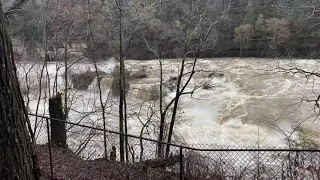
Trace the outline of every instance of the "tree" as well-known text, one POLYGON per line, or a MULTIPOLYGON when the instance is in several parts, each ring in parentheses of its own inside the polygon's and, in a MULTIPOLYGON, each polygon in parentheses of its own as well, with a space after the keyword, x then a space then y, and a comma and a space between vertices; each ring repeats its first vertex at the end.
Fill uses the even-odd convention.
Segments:
POLYGON ((240 57, 244 56, 243 55, 243 49, 248 47, 246 46, 248 46, 252 36, 253 36, 253 26, 249 24, 245 24, 240 26, 235 29, 235 40, 238 44, 239 42, 240 52, 240 57))
POLYGON ((244 24, 249 24, 253 25, 256 21, 257 17, 255 5, 253 4, 252 3, 250 0, 247 8, 247 11, 243 21, 244 24))
POLYGON ((6 31, 5 26, 5 21, 2 10, 2 5, 0 0, 0 60, 1 64, 0 71, 0 125, 0 176, 4 179, 20 179, 31 180, 38 179, 36 160, 35 154, 26 125, 28 121, 28 118, 21 93, 16 73, 16 69, 13 56, 11 40, 6 31))
POLYGON ((268 34, 269 38, 271 40, 270 49, 273 51, 270 53, 277 53, 277 51, 278 47, 284 43, 291 37, 291 33, 289 27, 289 21, 286 19, 271 18, 271 19, 266 20, 266 33, 268 34))
MULTIPOLYGON (((168 108, 172 105, 172 111, 169 128, 167 140, 167 144, 165 153, 165 157, 169 157, 170 149, 170 143, 172 142, 172 138, 175 124, 177 119, 177 113, 180 100, 182 95, 187 94, 193 94, 196 89, 197 88, 193 88, 190 92, 186 90, 193 76, 196 72, 196 68, 198 60, 202 53, 204 51, 212 45, 210 42, 209 47, 208 46, 207 42, 215 26, 220 20, 224 18, 226 14, 229 10, 233 3, 233 1, 230 1, 228 7, 222 15, 213 21, 207 19, 210 14, 206 12, 209 12, 216 7, 210 7, 209 9, 203 8, 200 12, 196 11, 196 14, 199 13, 198 23, 189 29, 187 35, 184 47, 184 56, 181 61, 180 69, 179 70, 175 88, 175 96, 168 104, 163 111, 161 109, 161 125, 163 120, 166 116, 168 108), (191 45, 193 41, 195 42, 199 42, 198 45, 193 46, 191 45), (192 59, 189 63, 187 59, 188 55, 192 57, 192 59), (197 36, 193 33, 198 33, 203 35, 197 36), (189 69, 187 64, 191 64, 189 69), (211 22, 208 24, 206 23, 211 22)), ((201 7, 205 7, 211 3, 209 0, 204 2, 205 6, 198 6, 201 7)), ((162 147, 160 146, 158 147, 160 148, 159 152, 162 152, 162 147)), ((160 94, 163 93, 161 89, 160 94)), ((162 76, 161 79, 162 82, 162 76)))

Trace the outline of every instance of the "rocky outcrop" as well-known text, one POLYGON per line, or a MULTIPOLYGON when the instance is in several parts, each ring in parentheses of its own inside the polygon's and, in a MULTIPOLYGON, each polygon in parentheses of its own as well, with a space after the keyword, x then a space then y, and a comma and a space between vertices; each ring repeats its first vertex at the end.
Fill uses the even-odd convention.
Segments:
POLYGON ((74 89, 83 90, 87 90, 88 88, 92 83, 94 79, 97 75, 97 72, 99 76, 107 75, 106 74, 106 73, 102 71, 94 72, 96 71, 89 71, 89 70, 84 73, 82 73, 72 74, 71 77, 72 84, 74 89))

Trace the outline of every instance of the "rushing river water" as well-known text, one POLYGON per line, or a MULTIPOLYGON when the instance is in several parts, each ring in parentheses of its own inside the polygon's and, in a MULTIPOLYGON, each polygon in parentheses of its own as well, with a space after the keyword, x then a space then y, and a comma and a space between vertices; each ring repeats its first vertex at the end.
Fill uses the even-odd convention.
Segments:
MULTIPOLYGON (((225 58, 221 59, 202 59, 198 61, 195 74, 186 91, 195 90, 192 96, 188 94, 182 96, 180 103, 177 123, 175 127, 175 140, 191 144, 203 144, 245 146, 285 146, 285 137, 297 138, 301 135, 317 141, 320 128, 320 119, 316 119, 316 113, 314 107, 315 103, 303 101, 301 99, 316 99, 320 91, 320 79, 316 77, 310 77, 300 73, 293 74, 290 70, 285 73, 282 69, 299 68, 313 72, 318 72, 320 60, 285 60, 263 59, 238 59, 225 58), (207 88, 202 88, 205 83, 207 88)), ((129 134, 139 134, 143 123, 150 117, 154 128, 149 130, 157 132, 156 127, 159 122, 158 107, 158 102, 147 100, 141 96, 142 92, 159 85, 159 78, 160 74, 159 61, 126 61, 126 67, 130 72, 139 72, 143 66, 148 74, 147 78, 133 80, 129 82, 131 86, 128 95, 129 134)), ((73 89, 69 91, 72 104, 70 115, 70 121, 76 121, 87 113, 99 108, 100 102, 96 84, 94 81, 85 92, 73 89)), ((26 73, 31 67, 32 69, 28 75, 28 83, 30 83, 29 101, 29 107, 31 111, 35 112, 37 105, 39 80, 42 64, 24 63, 20 62, 17 66, 22 89, 26 89, 26 73)), ((47 98, 52 92, 57 69, 59 69, 57 74, 58 88, 63 91, 64 85, 63 77, 64 71, 63 62, 59 65, 51 63, 44 70, 43 86, 50 84, 50 88, 43 90, 38 110, 40 114, 47 114, 47 98)), ((110 85, 106 79, 102 78, 103 100, 108 102, 106 111, 108 128, 117 130, 117 99, 108 97, 110 85)), ((171 77, 176 77, 180 67, 180 60, 165 60, 163 66, 164 78, 166 83, 171 77)), ((70 73, 84 72, 89 69, 94 70, 94 66, 89 63, 78 63, 70 67, 70 73)), ((94 125, 101 124, 101 113, 93 113, 83 120, 83 123, 94 125)), ((116 63, 112 61, 99 62, 99 70, 110 72, 116 63)), ((164 102, 169 102, 176 92, 166 89, 167 95, 164 102)), ((191 69, 187 67, 186 72, 191 69)))

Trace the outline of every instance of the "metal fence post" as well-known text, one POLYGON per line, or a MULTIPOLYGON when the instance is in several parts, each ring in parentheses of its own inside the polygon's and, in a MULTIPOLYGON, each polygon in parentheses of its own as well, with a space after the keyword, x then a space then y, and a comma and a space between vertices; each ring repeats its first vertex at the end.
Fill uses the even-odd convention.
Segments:
POLYGON ((184 165, 183 160, 183 149, 184 148, 180 147, 180 180, 181 180, 185 179, 183 178, 184 174, 184 166, 183 163, 184 165))
POLYGON ((256 179, 260 179, 260 154, 259 153, 261 152, 257 151, 258 154, 257 159, 257 176, 258 178, 256 179))
POLYGON ((49 151, 50 167, 50 175, 51 177, 49 178, 53 179, 53 171, 52 156, 51 144, 50 133, 49 122, 48 118, 46 118, 47 130, 48 146, 49 151))

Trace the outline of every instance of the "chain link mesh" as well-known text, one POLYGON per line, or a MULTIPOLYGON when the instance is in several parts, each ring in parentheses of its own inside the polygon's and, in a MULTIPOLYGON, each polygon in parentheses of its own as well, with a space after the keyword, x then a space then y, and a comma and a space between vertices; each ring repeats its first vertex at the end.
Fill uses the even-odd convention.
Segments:
MULTIPOLYGON (((168 153, 166 153, 167 144, 162 144, 163 150, 163 154, 159 155, 159 142, 154 140, 147 139, 129 135, 124 137, 124 148, 125 146, 124 162, 120 162, 120 157, 119 144, 120 135, 115 132, 104 131, 98 127, 92 127, 66 123, 68 148, 61 148, 51 142, 48 138, 48 127, 50 127, 50 119, 48 118, 49 125, 47 128, 45 117, 38 122, 42 122, 43 128, 39 128, 36 148, 43 179, 53 178, 60 179, 149 179, 175 179, 196 180, 231 179, 229 180, 252 179, 261 179, 265 180, 286 179, 320 179, 320 150, 282 149, 266 149, 219 147, 215 147, 211 145, 193 145, 189 147, 171 144, 168 153), (106 138, 106 142, 104 142, 104 134, 106 138), (50 161, 50 151, 51 153, 51 164, 50 161)), ((54 136, 49 129, 50 137, 54 136)))

